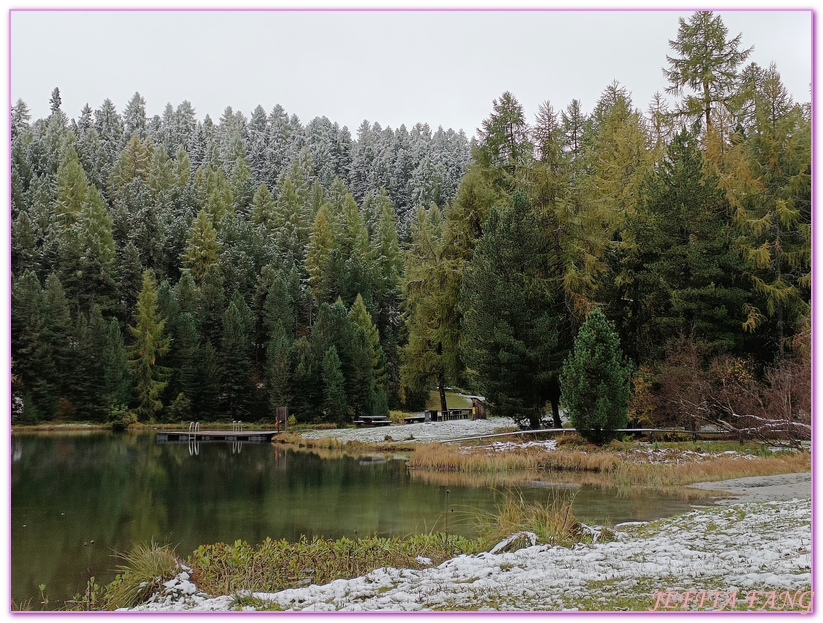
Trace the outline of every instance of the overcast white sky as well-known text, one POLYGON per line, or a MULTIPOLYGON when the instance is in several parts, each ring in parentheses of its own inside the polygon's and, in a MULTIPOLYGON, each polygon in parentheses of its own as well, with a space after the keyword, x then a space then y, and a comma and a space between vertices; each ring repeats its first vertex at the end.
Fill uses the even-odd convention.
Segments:
MULTIPOLYGON (((13 11, 10 18, 11 103, 22 97, 35 119, 46 116, 52 88, 60 87, 64 111, 75 119, 86 102, 95 110, 109 97, 121 113, 135 91, 146 99, 148 115, 161 114, 165 105, 190 100, 200 119, 208 114, 216 121, 228 105, 248 116, 259 103, 268 112, 278 103, 305 123, 322 114, 354 131, 364 119, 394 128, 418 122, 464 130, 471 137, 492 108, 492 100, 508 89, 518 98, 531 122, 541 101, 550 100, 555 109, 564 108, 576 97, 588 113, 607 84, 617 80, 631 91, 635 106, 646 110, 652 95, 668 86, 662 74, 670 48, 668 41, 677 37, 678 16, 688 17, 692 11, 344 11, 13 11)), ((755 48, 750 60, 764 66, 774 61, 795 100, 810 100, 812 33, 812 11, 719 11, 731 37, 742 33, 742 46, 755 48)))

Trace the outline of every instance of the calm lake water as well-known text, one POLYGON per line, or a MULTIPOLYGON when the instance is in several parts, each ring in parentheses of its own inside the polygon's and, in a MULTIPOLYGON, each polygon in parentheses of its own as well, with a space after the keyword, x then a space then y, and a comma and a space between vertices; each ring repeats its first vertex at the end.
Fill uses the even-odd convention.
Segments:
MULTIPOLYGON (((172 544, 183 557, 202 544, 243 540, 255 545, 266 538, 296 540, 302 535, 334 538, 359 535, 402 535, 439 529, 471 536, 473 515, 494 510, 504 499, 506 488, 460 484, 435 484, 408 473, 402 459, 362 457, 322 458, 315 453, 286 450, 272 444, 199 443, 196 454, 187 443, 155 443, 156 433, 124 434, 93 432, 87 433, 12 434, 11 443, 11 598, 19 603, 33 597, 32 607, 37 607, 40 583, 45 585, 52 609, 84 589, 88 578, 93 575, 100 586, 111 581, 119 561, 114 554, 149 541, 172 544)), ((689 510, 688 501, 683 497, 625 493, 584 486, 577 490, 573 506, 576 517, 590 523, 647 520, 689 510)), ((517 493, 530 500, 546 500, 555 490, 544 485, 519 487, 517 493)))

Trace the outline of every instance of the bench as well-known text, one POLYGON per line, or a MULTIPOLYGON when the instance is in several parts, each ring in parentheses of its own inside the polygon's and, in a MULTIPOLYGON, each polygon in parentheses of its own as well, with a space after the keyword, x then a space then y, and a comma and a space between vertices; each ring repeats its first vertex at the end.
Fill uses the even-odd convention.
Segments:
POLYGON ((420 423, 425 422, 426 418, 425 414, 418 414, 404 417, 405 424, 420 423))
POLYGON ((373 426, 384 426, 391 425, 392 421, 387 417, 380 415, 363 415, 358 419, 354 420, 354 424, 360 427, 373 426))
POLYGON ((471 407, 466 409, 450 409, 444 413, 440 413, 439 417, 442 421, 462 419, 470 419, 472 416, 472 411, 471 407))

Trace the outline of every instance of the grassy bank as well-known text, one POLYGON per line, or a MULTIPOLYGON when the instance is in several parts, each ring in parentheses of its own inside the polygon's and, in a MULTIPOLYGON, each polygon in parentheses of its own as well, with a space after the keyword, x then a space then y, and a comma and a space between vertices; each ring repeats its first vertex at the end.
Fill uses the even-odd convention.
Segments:
POLYGON ((700 482, 808 471, 811 467, 811 454, 807 452, 787 452, 765 457, 763 452, 726 454, 726 444, 709 445, 706 449, 688 444, 681 446, 670 444, 662 449, 658 447, 646 454, 631 451, 639 447, 635 444, 619 443, 605 448, 557 449, 548 451, 539 447, 513 449, 499 452, 490 452, 480 447, 458 449, 447 444, 428 444, 417 446, 408 463, 409 469, 418 470, 472 474, 510 473, 520 471, 570 473, 589 472, 610 476, 616 486, 674 487, 700 482))
POLYGON ((356 455, 366 453, 382 453, 393 454, 399 452, 409 452, 415 449, 415 444, 404 444, 395 442, 377 443, 372 443, 349 440, 343 441, 330 437, 326 437, 314 439, 304 437, 294 432, 286 432, 278 435, 273 439, 273 443, 286 445, 300 450, 327 450, 356 455))
POLYGON ((425 566, 420 559, 430 559, 435 565, 460 554, 478 552, 479 541, 438 533, 395 538, 371 537, 356 539, 343 538, 338 540, 310 539, 304 538, 296 543, 268 539, 255 547, 243 542, 202 546, 189 558, 193 580, 201 590, 213 595, 232 594, 240 591, 273 592, 310 584, 325 584, 336 579, 357 577, 379 567, 418 568, 425 566))
POLYGON ((480 537, 472 539, 440 532, 389 538, 374 536, 353 539, 345 538, 334 540, 304 537, 296 543, 269 539, 254 547, 243 541, 201 546, 186 559, 180 559, 170 547, 154 544, 142 545, 121 556, 123 563, 118 567, 119 574, 113 582, 102 588, 90 583, 88 591, 67 604, 67 610, 111 610, 139 605, 163 590, 164 584, 185 570, 198 590, 211 595, 235 595, 236 607, 262 604, 248 603, 252 592, 274 592, 311 584, 324 585, 334 580, 356 578, 382 567, 417 569, 438 565, 461 554, 472 554, 488 550, 510 535, 521 533, 520 537, 511 539, 500 551, 511 550, 534 543, 569 546, 579 542, 591 542, 593 534, 584 530, 571 511, 571 497, 559 496, 544 504, 529 503, 513 493, 498 507, 497 512, 480 515, 474 519, 480 537))

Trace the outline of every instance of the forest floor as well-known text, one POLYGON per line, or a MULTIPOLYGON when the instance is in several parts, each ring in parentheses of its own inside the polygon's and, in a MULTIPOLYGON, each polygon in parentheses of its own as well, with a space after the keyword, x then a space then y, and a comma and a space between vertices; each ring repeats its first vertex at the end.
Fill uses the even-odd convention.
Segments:
MULTIPOLYGON (((688 513, 651 522, 636 522, 615 526, 612 538, 568 547, 540 545, 505 552, 462 555, 438 565, 419 569, 380 568, 361 577, 268 593, 239 592, 232 595, 208 596, 194 585, 185 571, 166 584, 163 591, 135 610, 162 611, 300 610, 305 611, 459 611, 471 610, 512 611, 543 610, 634 611, 811 610, 811 473, 751 477, 697 484, 698 488, 722 492, 719 506, 698 508, 688 513)), ((489 435, 515 424, 498 418, 478 421, 463 420, 376 428, 329 430, 302 433, 303 437, 369 443, 446 441, 470 436, 489 435)), ((555 441, 523 442, 495 441, 508 447, 540 443, 550 452, 555 441)), ((658 449, 637 448, 639 460, 656 460, 658 449)))

